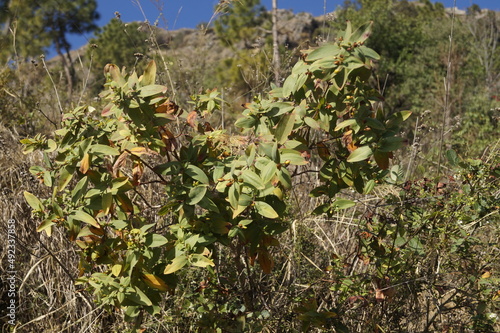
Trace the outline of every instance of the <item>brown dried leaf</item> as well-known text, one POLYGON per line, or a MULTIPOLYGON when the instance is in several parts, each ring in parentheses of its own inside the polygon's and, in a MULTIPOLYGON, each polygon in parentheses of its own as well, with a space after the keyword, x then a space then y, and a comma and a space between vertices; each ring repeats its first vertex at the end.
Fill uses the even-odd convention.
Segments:
POLYGON ((181 115, 179 114, 178 114, 179 108, 179 106, 173 102, 169 100, 167 100, 167 101, 159 105, 155 110, 156 113, 165 113, 174 115, 181 115))
POLYGON ((197 128, 197 115, 198 115, 197 111, 191 111, 188 115, 186 121, 191 128, 195 129, 197 128))
POLYGON ((257 258, 258 262, 262 269, 264 273, 269 274, 270 274, 274 265, 274 262, 267 249, 260 249, 258 253, 258 257, 257 258))
POLYGON ((172 132, 171 133, 168 129, 162 128, 161 131, 162 140, 164 143, 166 148, 165 149, 170 152, 176 150, 178 147, 178 143, 175 137, 172 132))
POLYGON ((112 175, 114 178, 118 178, 119 176, 119 169, 125 165, 127 157, 129 154, 129 153, 125 151, 123 152, 122 152, 113 165, 112 170, 112 175))

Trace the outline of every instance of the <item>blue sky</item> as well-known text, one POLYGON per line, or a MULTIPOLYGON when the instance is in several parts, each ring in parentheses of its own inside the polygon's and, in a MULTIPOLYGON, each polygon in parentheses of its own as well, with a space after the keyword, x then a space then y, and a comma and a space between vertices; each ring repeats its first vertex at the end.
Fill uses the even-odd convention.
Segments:
MULTIPOLYGON (((140 21, 144 21, 145 18, 151 22, 158 21, 158 26, 172 30, 180 28, 194 28, 199 23, 209 21, 213 14, 213 9, 219 0, 97 0, 98 4, 98 11, 101 17, 97 24, 102 27, 113 18, 116 11, 120 12, 123 22, 140 21)), ((342 4, 344 0, 278 0, 278 8, 291 9, 295 12, 309 12, 316 16, 322 15, 325 11, 325 3, 326 5, 326 13, 334 11, 336 7, 342 4)), ((473 3, 477 4, 482 8, 487 8, 495 10, 500 10, 500 0, 456 0, 457 7, 461 9, 465 9, 473 3)), ((73 49, 78 48, 86 43, 93 35, 87 35, 85 36, 72 36, 70 40, 73 49)), ((447 7, 453 7, 454 0, 443 0, 442 2, 447 7)), ((262 4, 269 8, 271 7, 271 0, 261 0, 262 4)))

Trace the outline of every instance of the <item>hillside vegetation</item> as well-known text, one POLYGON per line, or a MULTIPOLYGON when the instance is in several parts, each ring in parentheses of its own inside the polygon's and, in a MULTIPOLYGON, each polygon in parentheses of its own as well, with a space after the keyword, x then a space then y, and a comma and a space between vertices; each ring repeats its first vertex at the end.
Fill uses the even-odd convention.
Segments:
POLYGON ((463 12, 426 1, 367 0, 347 1, 333 13, 320 17, 278 9, 268 12, 257 0, 219 1, 211 22, 200 23, 197 29, 165 30, 156 22, 123 22, 119 15, 99 30, 95 25, 97 14, 94 0, 78 0, 62 7, 54 0, 0 1, 2 32, 0 83, 0 186, 2 281, 0 286, 3 332, 499 332, 500 140, 498 128, 500 109, 500 13, 473 5, 463 12), (96 32, 88 45, 72 52, 66 34, 96 32), (59 55, 49 60, 40 54, 52 46, 59 55))

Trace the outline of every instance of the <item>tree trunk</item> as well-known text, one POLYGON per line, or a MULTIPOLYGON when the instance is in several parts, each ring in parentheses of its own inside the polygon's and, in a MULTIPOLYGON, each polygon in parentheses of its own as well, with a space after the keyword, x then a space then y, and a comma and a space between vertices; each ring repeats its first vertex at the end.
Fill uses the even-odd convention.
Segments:
POLYGON ((272 21, 273 51, 273 62, 274 80, 276 85, 280 87, 280 69, 281 65, 279 51, 278 35, 277 18, 277 0, 272 0, 272 21))

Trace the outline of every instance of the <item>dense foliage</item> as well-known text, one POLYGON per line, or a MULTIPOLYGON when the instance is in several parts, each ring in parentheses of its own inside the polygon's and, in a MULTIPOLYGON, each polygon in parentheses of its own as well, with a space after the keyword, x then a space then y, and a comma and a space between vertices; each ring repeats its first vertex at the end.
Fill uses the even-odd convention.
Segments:
MULTIPOLYGON (((499 14, 472 5, 463 16, 428 1, 363 0, 348 1, 331 17, 313 19, 300 33, 301 39, 290 44, 289 22, 280 25, 283 80, 271 85, 270 18, 258 1, 220 1, 214 11, 215 28, 205 26, 199 31, 167 32, 155 26, 111 20, 84 51, 54 61, 36 57, 53 42, 38 3, 0 0, 2 40, 13 47, 0 50, 6 62, 0 73, 0 166, 4 172, 0 180, 0 211, 4 221, 15 219, 17 234, 18 310, 14 331, 163 332, 456 332, 490 332, 499 331, 499 213, 500 141, 498 137, 499 14), (23 40, 41 26, 39 38, 25 51, 23 40), (34 25, 17 29, 28 19, 34 25)), ((82 29, 92 29, 96 11, 92 1, 78 1, 58 7, 58 15, 81 6, 82 29)), ((0 308, 4 308, 8 288, 2 283, 0 308)), ((281 12, 279 19, 309 19, 281 12)), ((69 31, 61 24, 56 29, 61 36, 69 31)))

